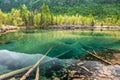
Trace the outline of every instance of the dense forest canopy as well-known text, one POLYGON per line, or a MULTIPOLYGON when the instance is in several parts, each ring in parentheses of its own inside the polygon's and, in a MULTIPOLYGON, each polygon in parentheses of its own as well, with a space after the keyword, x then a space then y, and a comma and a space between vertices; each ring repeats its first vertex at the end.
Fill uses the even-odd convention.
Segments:
POLYGON ((120 24, 120 0, 0 0, 0 9, 1 7, 0 14, 0 25, 4 24, 13 25, 17 25, 34 26, 41 26, 56 25, 56 24, 60 25, 64 24, 81 25, 87 25, 91 26, 98 25, 104 25, 119 26, 120 24))
POLYGON ((107 15, 105 14, 110 15, 120 14, 120 0, 0 0, 0 8, 2 8, 2 11, 9 12, 7 11, 11 11, 12 8, 18 8, 21 6, 19 5, 26 4, 29 10, 33 10, 37 9, 40 10, 40 8, 44 2, 46 4, 51 8, 49 9, 55 14, 66 14, 64 13, 72 15, 78 13, 83 15, 87 15, 91 14, 96 16, 97 15, 104 15, 102 14, 107 15))

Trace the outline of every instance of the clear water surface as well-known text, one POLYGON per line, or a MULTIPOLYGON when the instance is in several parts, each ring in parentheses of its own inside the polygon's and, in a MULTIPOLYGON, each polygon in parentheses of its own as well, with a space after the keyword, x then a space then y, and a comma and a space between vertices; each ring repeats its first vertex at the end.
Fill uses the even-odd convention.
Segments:
POLYGON ((45 54, 45 53, 48 49, 52 47, 52 51, 47 55, 51 57, 56 57, 58 55, 65 53, 65 52, 70 50, 71 51, 67 53, 63 56, 60 56, 60 58, 75 58, 75 57, 84 55, 86 53, 80 48, 84 48, 88 50, 101 50, 107 48, 115 48, 119 49, 120 47, 120 32, 118 31, 93 31, 95 32, 87 31, 80 31, 76 30, 72 31, 61 31, 39 30, 35 30, 34 33, 25 33, 21 31, 0 36, 0 41, 9 41, 9 43, 5 44, 0 44, 0 50, 8 50, 16 52, 24 53, 29 54, 45 54))

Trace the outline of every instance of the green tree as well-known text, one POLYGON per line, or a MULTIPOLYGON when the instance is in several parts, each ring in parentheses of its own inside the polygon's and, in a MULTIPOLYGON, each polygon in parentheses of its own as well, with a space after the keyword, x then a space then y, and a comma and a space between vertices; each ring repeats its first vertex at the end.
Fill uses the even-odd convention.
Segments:
POLYGON ((21 6, 20 10, 21 16, 25 26, 28 26, 29 24, 30 12, 27 8, 25 4, 21 6))
POLYGON ((8 13, 7 16, 7 23, 8 25, 12 25, 12 17, 11 13, 8 13))
POLYGON ((0 27, 2 27, 3 21, 3 13, 0 8, 0 27))
POLYGON ((64 22, 64 16, 60 15, 58 16, 57 17, 57 23, 58 25, 62 25, 64 22))
POLYGON ((34 20, 34 26, 38 27, 39 25, 40 27, 41 17, 41 13, 37 13, 36 15, 35 13, 34 20))
POLYGON ((27 23, 31 26, 35 25, 34 24, 34 13, 35 12, 31 11, 29 17, 29 23, 27 23))
POLYGON ((13 8, 11 12, 12 20, 12 25, 16 26, 21 25, 22 25, 23 22, 21 16, 20 18, 21 13, 20 15, 20 10, 15 9, 13 8))
POLYGON ((48 5, 43 4, 42 6, 41 17, 41 22, 40 23, 41 27, 44 27, 42 28, 46 27, 51 24, 51 12, 48 6, 48 5))

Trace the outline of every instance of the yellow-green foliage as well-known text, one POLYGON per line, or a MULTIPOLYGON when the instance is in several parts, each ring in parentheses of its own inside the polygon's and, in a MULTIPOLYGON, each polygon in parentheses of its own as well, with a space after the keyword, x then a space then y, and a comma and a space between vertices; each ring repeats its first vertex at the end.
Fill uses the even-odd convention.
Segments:
POLYGON ((20 11, 21 10, 14 9, 13 8, 11 12, 12 20, 12 24, 16 26, 18 25, 22 25, 23 22, 21 17, 19 16, 21 16, 20 11))
POLYGON ((0 28, 2 26, 3 22, 3 13, 0 9, 0 28))
POLYGON ((91 25, 92 21, 95 21, 94 17, 91 15, 90 15, 86 17, 85 15, 85 17, 77 14, 75 15, 70 16, 66 15, 62 15, 54 16, 53 21, 53 22, 58 24, 59 25, 63 25, 65 24, 68 25, 66 24, 71 25, 91 25))
POLYGON ((52 21, 51 16, 52 16, 49 8, 47 5, 43 4, 42 6, 41 17, 40 25, 42 25, 42 27, 45 27, 51 24, 51 19, 52 21))
POLYGON ((40 13, 36 13, 38 14, 34 15, 34 26, 40 26, 41 18, 41 14, 40 13))

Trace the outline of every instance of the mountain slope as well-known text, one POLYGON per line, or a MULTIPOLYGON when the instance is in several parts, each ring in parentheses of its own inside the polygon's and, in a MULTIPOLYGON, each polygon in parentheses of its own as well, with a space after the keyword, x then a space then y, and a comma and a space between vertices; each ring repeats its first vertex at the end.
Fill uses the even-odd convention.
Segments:
POLYGON ((97 15, 97 16, 102 14, 103 15, 113 15, 120 14, 120 0, 0 0, 0 7, 3 11, 8 12, 12 9, 10 8, 18 8, 21 6, 19 5, 26 4, 29 9, 32 10, 38 9, 40 12, 42 4, 44 3, 48 5, 49 5, 51 11, 55 14, 67 14, 71 15, 75 14, 79 13, 77 14, 87 15, 91 14, 95 16, 97 15))

